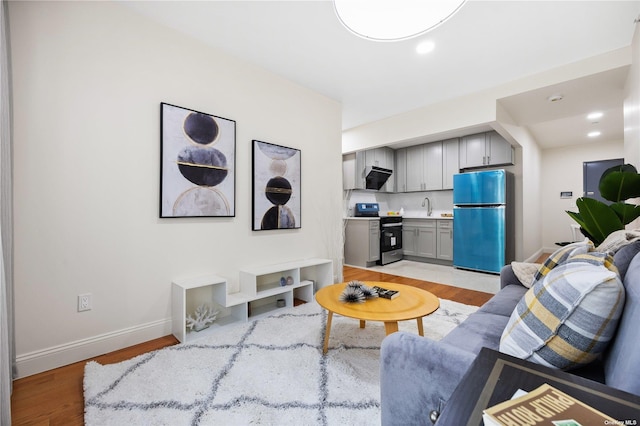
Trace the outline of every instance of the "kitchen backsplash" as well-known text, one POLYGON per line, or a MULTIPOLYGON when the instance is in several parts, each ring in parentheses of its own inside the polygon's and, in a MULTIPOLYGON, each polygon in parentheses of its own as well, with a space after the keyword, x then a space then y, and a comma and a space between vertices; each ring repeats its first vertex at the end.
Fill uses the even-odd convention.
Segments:
POLYGON ((406 211, 427 210, 422 206, 425 196, 430 199, 433 212, 451 212, 453 209, 453 191, 435 191, 400 193, 383 193, 371 191, 353 190, 351 191, 345 191, 345 204, 347 207, 346 216, 353 216, 354 207, 356 203, 378 203, 380 206, 380 212, 385 213, 389 211, 398 211, 402 208, 406 211))

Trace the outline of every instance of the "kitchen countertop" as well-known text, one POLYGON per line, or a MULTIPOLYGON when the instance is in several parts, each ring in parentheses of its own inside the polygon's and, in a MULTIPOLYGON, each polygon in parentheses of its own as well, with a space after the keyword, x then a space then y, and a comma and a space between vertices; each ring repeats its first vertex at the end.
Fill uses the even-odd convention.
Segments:
MULTIPOLYGON (((427 216, 427 212, 413 213, 406 213, 400 217, 407 220, 411 219, 413 220, 417 219, 432 220, 453 220, 453 216, 441 216, 441 213, 433 213, 432 216, 427 216)), ((401 215, 382 215, 378 217, 345 217, 344 220, 379 220, 380 217, 397 217, 401 215)))
POLYGON ((427 216, 426 214, 422 215, 408 215, 404 214, 403 219, 409 219, 416 220, 414 219, 435 220, 453 220, 452 216, 444 216, 437 215, 427 216))
POLYGON ((408 219, 425 219, 452 220, 454 216, 449 216, 443 217, 442 214, 453 214, 453 211, 441 210, 433 210, 431 216, 428 216, 426 209, 421 210, 405 210, 403 218, 408 219))

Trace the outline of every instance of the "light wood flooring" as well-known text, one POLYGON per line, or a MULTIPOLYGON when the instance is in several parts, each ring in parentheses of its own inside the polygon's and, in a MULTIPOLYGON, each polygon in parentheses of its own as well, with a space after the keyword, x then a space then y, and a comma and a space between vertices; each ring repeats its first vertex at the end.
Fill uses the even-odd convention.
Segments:
MULTIPOLYGON (((14 381, 14 387, 12 397, 12 422, 13 426, 24 425, 83 425, 84 402, 83 397, 83 376, 86 360, 14 381)), ((407 278, 356 268, 344 267, 344 281, 356 280, 367 281, 384 281, 410 285, 425 289, 439 297, 471 305, 480 306, 492 297, 492 294, 407 278)), ((172 335, 160 338, 90 359, 102 364, 117 363, 141 354, 175 344, 177 340, 172 335)))

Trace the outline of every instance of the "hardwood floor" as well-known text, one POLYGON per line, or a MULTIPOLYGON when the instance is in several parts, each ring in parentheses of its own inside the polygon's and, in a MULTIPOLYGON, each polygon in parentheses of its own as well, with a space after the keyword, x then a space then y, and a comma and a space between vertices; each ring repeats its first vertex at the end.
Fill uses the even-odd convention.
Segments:
MULTIPOLYGON (((12 425, 83 425, 84 402, 83 397, 83 378, 85 361, 80 362, 14 381, 14 387, 12 397, 12 425)), ((491 298, 492 294, 469 290, 357 268, 344 267, 344 281, 356 280, 367 281, 384 281, 410 285, 425 289, 439 297, 467 304, 479 306, 491 298)), ((93 358, 91 359, 103 364, 117 363, 141 354, 175 344, 178 342, 172 335, 161 338, 93 358)))
POLYGON ((346 266, 343 269, 344 281, 356 280, 365 281, 383 281, 409 285, 421 288, 428 291, 441 298, 476 306, 480 306, 491 298, 493 294, 471 290, 404 277, 374 271, 346 266))

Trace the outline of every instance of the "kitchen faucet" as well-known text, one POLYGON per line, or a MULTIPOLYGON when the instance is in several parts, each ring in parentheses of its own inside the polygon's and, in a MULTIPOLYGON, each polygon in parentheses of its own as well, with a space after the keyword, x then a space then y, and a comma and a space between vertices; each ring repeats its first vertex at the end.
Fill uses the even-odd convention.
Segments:
POLYGON ((432 211, 431 202, 429 198, 427 197, 425 197, 422 203, 422 207, 425 207, 425 202, 427 205, 427 215, 430 216, 432 215, 432 211))

